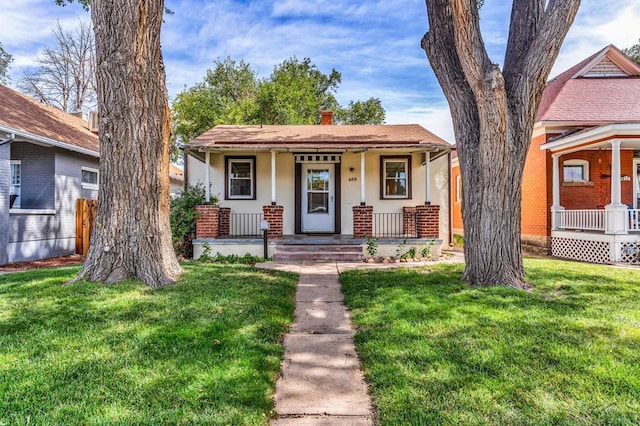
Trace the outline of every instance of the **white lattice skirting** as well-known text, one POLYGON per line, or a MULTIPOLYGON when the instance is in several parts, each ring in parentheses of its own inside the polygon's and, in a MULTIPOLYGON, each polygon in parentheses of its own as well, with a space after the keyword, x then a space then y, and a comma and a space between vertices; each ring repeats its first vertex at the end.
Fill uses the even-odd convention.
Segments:
POLYGON ((640 243, 629 242, 625 242, 621 244, 621 252, 622 262, 634 264, 640 264, 640 243))
POLYGON ((552 237, 551 242, 551 250, 553 256, 582 261, 596 263, 606 263, 610 262, 611 250, 610 242, 574 239, 570 238, 552 237))

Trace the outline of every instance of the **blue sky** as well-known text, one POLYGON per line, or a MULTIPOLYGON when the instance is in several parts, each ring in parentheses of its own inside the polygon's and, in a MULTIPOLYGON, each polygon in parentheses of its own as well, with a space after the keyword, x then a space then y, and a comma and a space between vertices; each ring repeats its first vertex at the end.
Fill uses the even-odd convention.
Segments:
MULTIPOLYGON (((387 123, 418 123, 452 143, 453 133, 446 101, 424 54, 420 47, 420 41, 428 26, 424 0, 280 0, 270 1, 234 0, 166 0, 167 7, 176 13, 166 17, 162 37, 170 100, 185 87, 201 81, 207 68, 212 68, 215 59, 227 56, 250 63, 261 76, 268 76, 276 65, 294 55, 301 59, 308 56, 325 74, 334 68, 342 73, 342 83, 338 91, 338 101, 345 105, 349 100, 365 100, 371 97, 380 98, 387 112, 387 123)), ((44 46, 52 44, 51 30, 59 19, 64 28, 73 29, 79 18, 89 20, 89 14, 76 5, 56 7, 53 0, 0 0, 0 42, 14 58, 10 75, 14 83, 21 76, 21 69, 31 67, 44 46)), ((576 20, 564 44, 551 77, 611 43, 622 48, 635 44, 640 37, 640 2, 636 0, 583 0, 576 20)), ((503 0, 486 0, 480 15, 483 35, 490 56, 496 63, 502 63, 507 34, 511 2, 503 0)))

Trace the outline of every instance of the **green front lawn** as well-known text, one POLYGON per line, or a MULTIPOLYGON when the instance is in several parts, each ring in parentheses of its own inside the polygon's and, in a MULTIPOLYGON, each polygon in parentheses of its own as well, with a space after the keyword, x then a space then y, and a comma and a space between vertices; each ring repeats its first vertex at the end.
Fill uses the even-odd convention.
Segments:
POLYGON ((150 424, 266 424, 273 406, 271 398, 283 351, 280 338, 292 322, 294 309, 293 297, 297 279, 295 275, 260 271, 241 265, 194 264, 185 266, 187 272, 177 285, 153 291, 135 280, 111 287, 84 283, 61 286, 74 275, 78 268, 66 268, 0 275, 0 424, 150 424))
POLYGON ((375 271, 353 271, 341 275, 344 293, 358 331, 356 343, 377 409, 378 420, 382 425, 476 424, 566 424, 589 425, 597 424, 640 425, 640 271, 550 260, 527 259, 525 263, 529 280, 536 288, 530 293, 503 288, 472 288, 460 281, 463 265, 435 265, 419 270, 375 271))

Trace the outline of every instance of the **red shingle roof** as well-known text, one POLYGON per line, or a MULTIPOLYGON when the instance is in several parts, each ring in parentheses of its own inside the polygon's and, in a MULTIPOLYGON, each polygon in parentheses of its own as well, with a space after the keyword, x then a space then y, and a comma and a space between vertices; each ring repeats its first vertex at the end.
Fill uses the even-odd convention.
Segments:
POLYGON ((328 148, 335 149, 368 148, 372 147, 385 148, 412 146, 440 148, 451 148, 450 144, 417 124, 405 125, 250 125, 221 125, 213 128, 190 142, 186 147, 199 148, 292 148, 300 149, 311 148, 328 148))
POLYGON ((614 46, 610 45, 571 68, 550 81, 544 91, 536 121, 579 122, 590 124, 636 121, 640 118, 640 67, 631 60, 627 58, 614 46), (583 77, 583 73, 605 58, 613 58, 627 69, 631 71, 629 76, 623 77, 583 77))
POLYGON ((47 138, 59 143, 94 152, 97 156, 99 152, 99 143, 97 135, 89 131, 86 121, 55 108, 40 103, 3 85, 0 85, 0 125, 13 130, 47 138))

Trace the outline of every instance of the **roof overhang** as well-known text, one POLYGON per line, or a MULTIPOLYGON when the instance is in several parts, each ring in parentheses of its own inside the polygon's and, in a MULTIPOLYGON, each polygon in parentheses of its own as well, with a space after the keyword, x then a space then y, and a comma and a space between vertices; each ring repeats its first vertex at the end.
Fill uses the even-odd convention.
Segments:
POLYGON ((553 153, 566 153, 573 152, 585 149, 596 149, 604 147, 610 147, 611 140, 616 139, 621 140, 621 148, 640 148, 640 122, 635 122, 631 123, 614 123, 590 128, 544 144, 540 146, 540 150, 548 150, 553 153))
POLYGON ((8 133, 13 134, 17 137, 21 137, 35 142, 42 145, 56 147, 75 152, 99 158, 101 153, 95 151, 76 146, 71 144, 45 137, 21 130, 2 125, 0 125, 0 130, 8 133))

